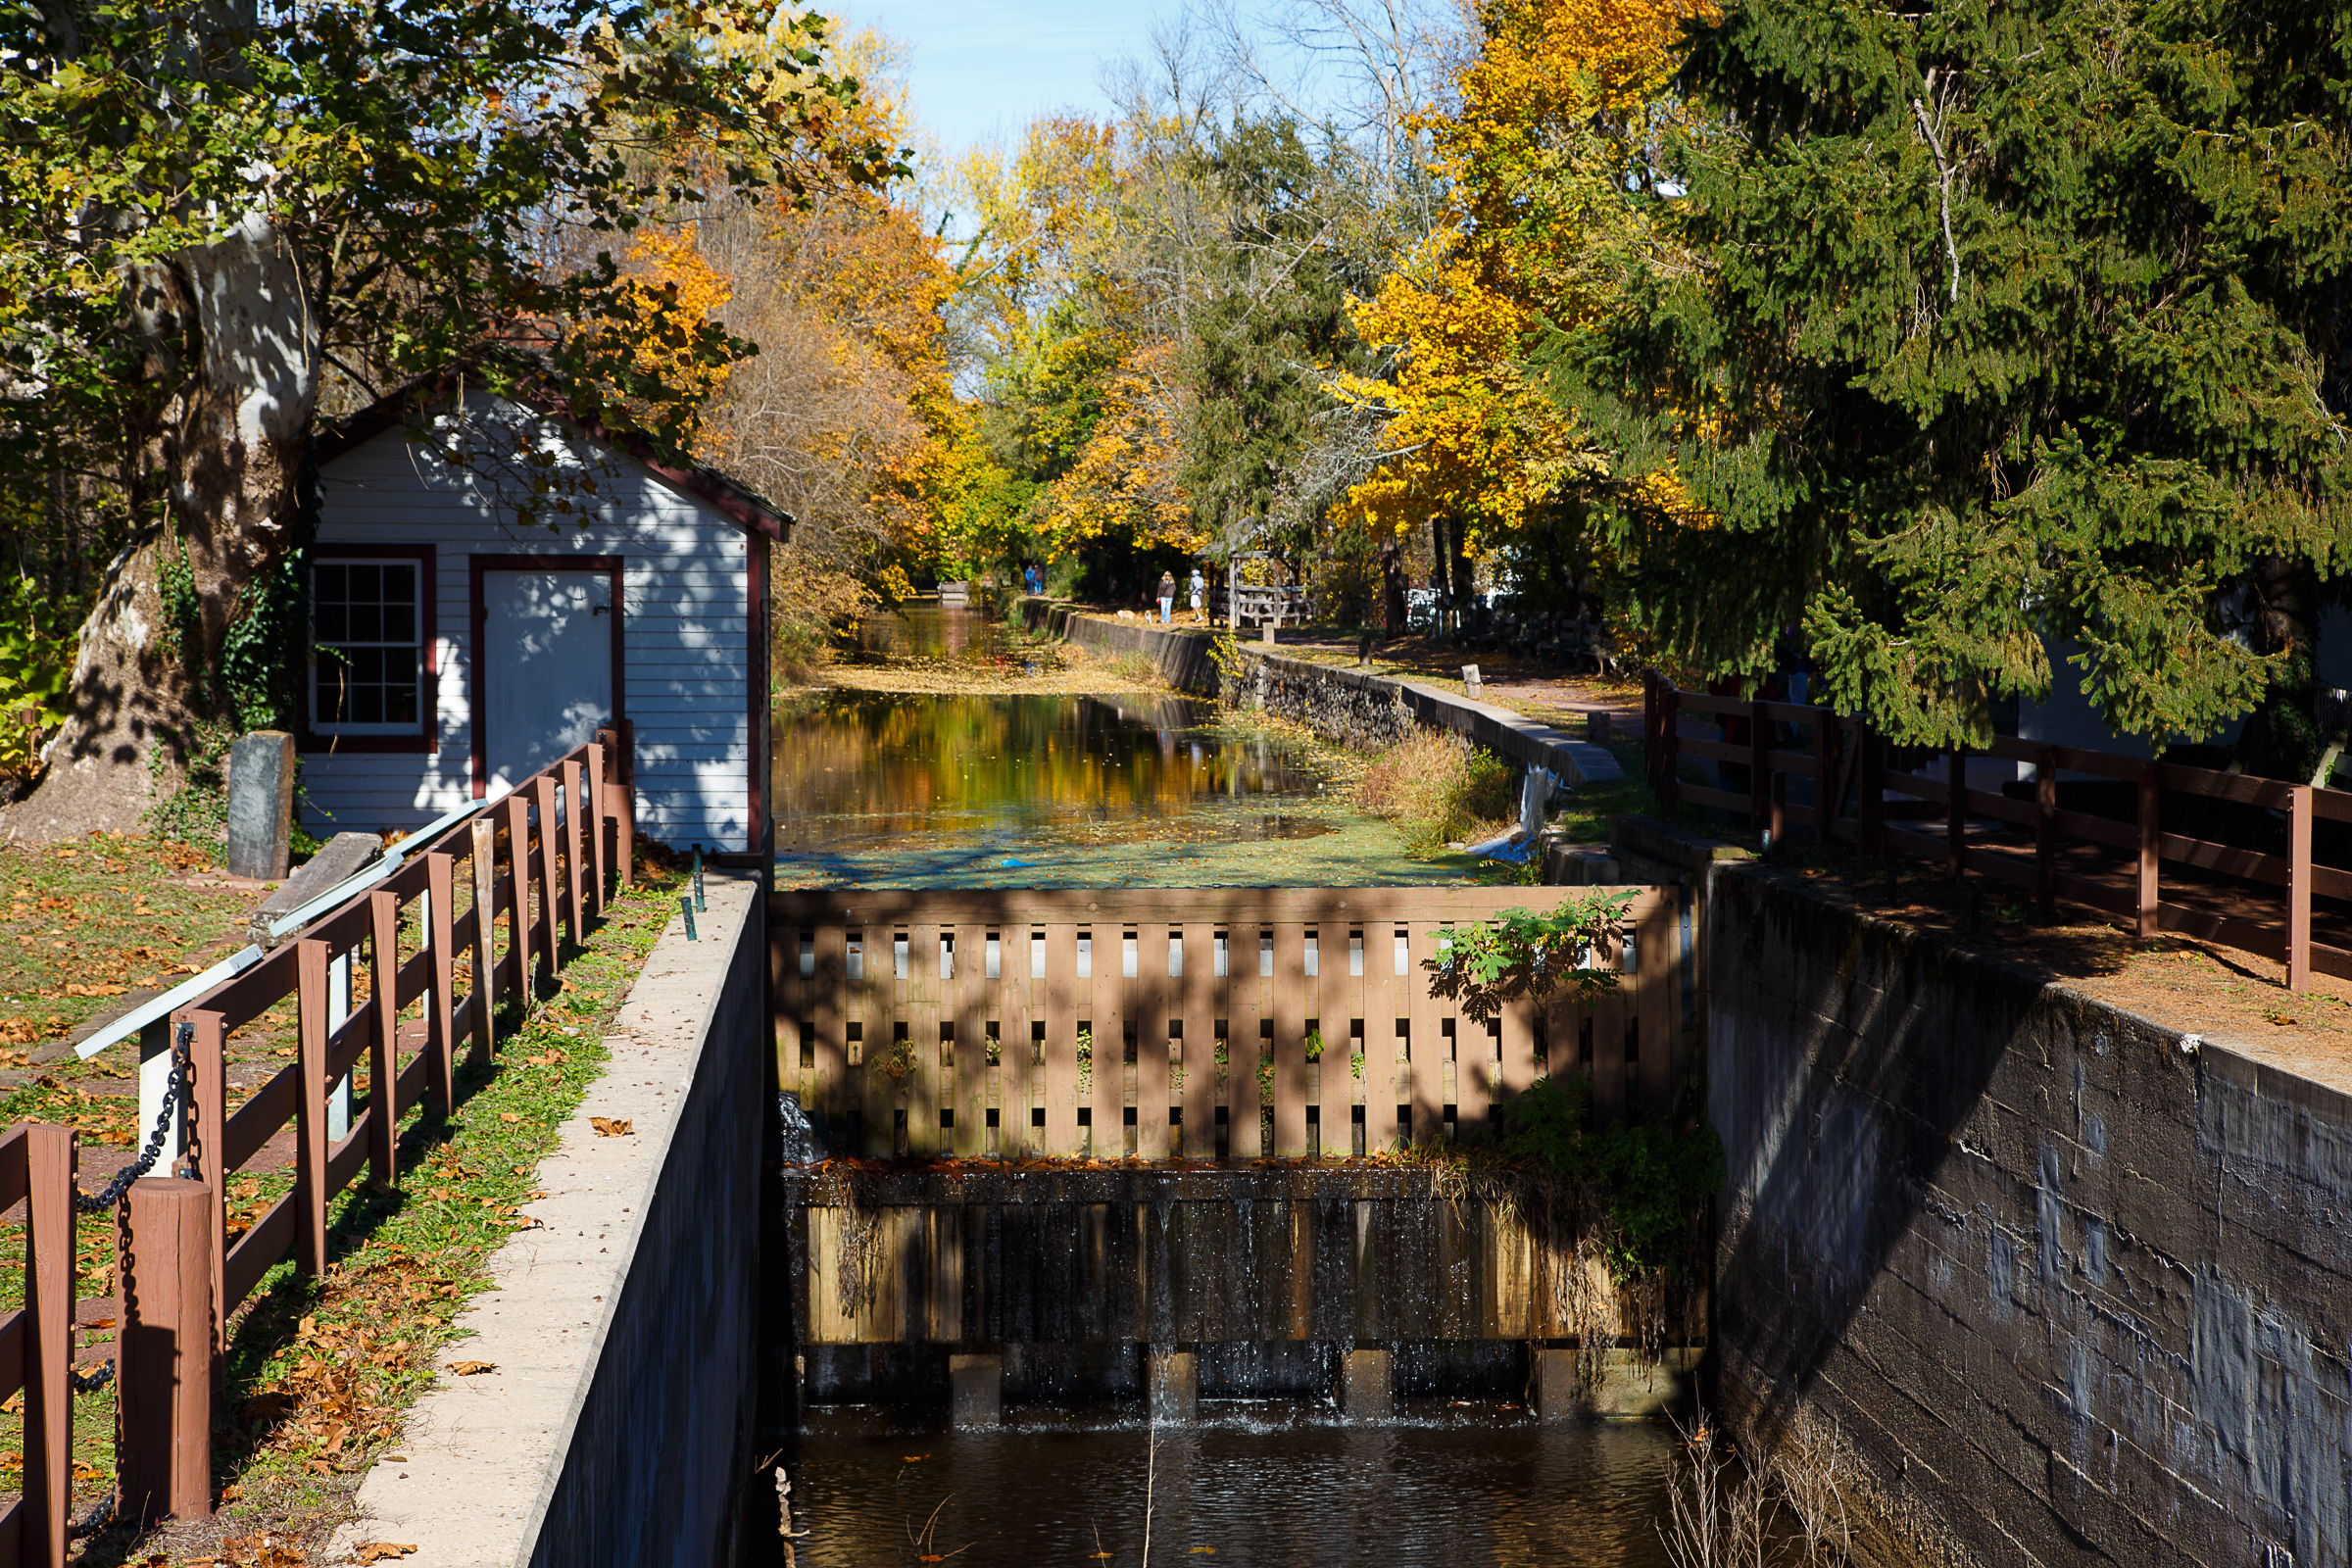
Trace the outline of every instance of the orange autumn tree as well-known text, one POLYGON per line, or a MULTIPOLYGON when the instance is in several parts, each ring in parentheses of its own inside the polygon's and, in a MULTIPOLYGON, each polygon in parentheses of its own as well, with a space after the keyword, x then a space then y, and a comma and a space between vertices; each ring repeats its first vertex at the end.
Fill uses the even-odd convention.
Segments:
POLYGON ((1390 360, 1387 376, 1341 375, 1330 386, 1342 401, 1385 417, 1384 461, 1349 492, 1342 515, 1400 535, 1431 516, 1450 518, 1466 555, 1485 556, 1572 481, 1606 477, 1611 464, 1575 412, 1556 404, 1527 351, 1538 333, 1593 320, 1613 308, 1615 259, 1654 238, 1627 186, 1644 179, 1659 122, 1672 111, 1662 94, 1685 50, 1686 24, 1716 18, 1711 0, 1490 0, 1479 9, 1485 44, 1458 75, 1459 108, 1451 115, 1418 115, 1449 195, 1446 220, 1352 314, 1358 331, 1390 360))
MULTIPOLYGON (((718 317, 733 297, 733 285, 697 249, 697 224, 691 221, 672 226, 651 226, 627 251, 629 273, 623 295, 633 314, 608 329, 624 342, 631 370, 705 412, 726 383, 731 363, 704 352, 705 343, 727 338, 718 317)), ((699 457, 710 457, 710 433, 698 417, 691 430, 688 446, 699 457)), ((634 420, 646 417, 634 399, 623 396, 617 406, 634 420)))

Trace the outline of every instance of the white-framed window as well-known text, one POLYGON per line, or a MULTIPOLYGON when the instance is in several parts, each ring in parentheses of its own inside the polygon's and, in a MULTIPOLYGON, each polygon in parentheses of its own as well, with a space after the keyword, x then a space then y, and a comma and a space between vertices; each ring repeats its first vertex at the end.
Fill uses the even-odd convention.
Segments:
POLYGON ((313 641, 311 728, 318 734, 361 736, 423 736, 429 706, 424 563, 415 558, 321 557, 313 565, 312 604, 313 641))

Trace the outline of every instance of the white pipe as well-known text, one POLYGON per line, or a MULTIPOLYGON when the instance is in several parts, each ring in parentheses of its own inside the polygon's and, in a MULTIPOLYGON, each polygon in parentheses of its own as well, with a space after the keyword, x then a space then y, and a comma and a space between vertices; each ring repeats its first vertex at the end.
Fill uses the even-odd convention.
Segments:
POLYGON ((266 956, 258 945, 250 945, 238 953, 165 993, 146 1002, 103 1028, 75 1047, 79 1057, 85 1060, 107 1047, 138 1032, 146 1024, 169 1016, 172 1011, 256 964, 266 956))

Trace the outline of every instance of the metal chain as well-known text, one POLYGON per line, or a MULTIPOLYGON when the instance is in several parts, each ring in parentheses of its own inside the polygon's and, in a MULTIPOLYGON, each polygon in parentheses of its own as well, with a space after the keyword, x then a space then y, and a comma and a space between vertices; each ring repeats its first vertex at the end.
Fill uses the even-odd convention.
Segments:
POLYGON ((82 1213, 100 1213, 120 1205, 132 1182, 149 1174, 161 1154, 173 1117, 192 1090, 192 1056, 193 1025, 182 1021, 176 1028, 172 1054, 173 1068, 167 1081, 163 1104, 144 1151, 133 1164, 124 1167, 98 1195, 75 1192, 75 1209, 82 1213))
POLYGON ((111 1357, 91 1372, 70 1371, 69 1378, 73 1391, 76 1394, 87 1394, 96 1392, 112 1382, 116 1371, 116 1361, 111 1357))
POLYGON ((111 1491, 78 1522, 72 1525, 68 1532, 69 1539, 78 1539, 96 1535, 108 1527, 114 1520, 117 1507, 117 1496, 111 1491))

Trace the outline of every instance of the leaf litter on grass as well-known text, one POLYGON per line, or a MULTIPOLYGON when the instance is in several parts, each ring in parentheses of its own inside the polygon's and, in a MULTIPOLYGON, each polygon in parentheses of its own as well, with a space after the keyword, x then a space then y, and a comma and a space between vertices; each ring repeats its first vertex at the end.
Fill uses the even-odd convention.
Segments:
MULTIPOLYGON (((537 1223, 521 1207, 538 1195, 537 1164, 609 1058, 600 1041, 674 906, 675 870, 642 863, 637 886, 617 899, 565 973, 526 1016, 499 1020, 500 1059, 488 1070, 461 1064, 458 1106, 445 1124, 420 1105, 404 1120, 398 1160, 403 1189, 386 1193, 356 1182, 330 1207, 328 1274, 314 1286, 296 1278, 290 1260, 270 1271, 229 1326, 227 1430, 216 1440, 216 1468, 238 1486, 213 1521, 171 1522, 141 1536, 118 1526, 95 1539, 83 1560, 93 1568, 136 1562, 160 1546, 176 1562, 208 1550, 221 1563, 265 1560, 230 1543, 268 1539, 294 1563, 348 1516, 365 1469, 396 1446, 406 1410, 438 1376, 466 1299, 489 1285, 488 1258, 513 1234, 537 1223), (564 1060, 554 1072, 530 1060, 551 1054, 564 1060)), ((231 1188, 232 1212, 256 1218, 291 1186, 291 1171, 244 1178, 231 1188)), ((109 1441, 91 1495, 112 1480, 109 1441)), ((100 1396, 111 1429, 112 1388, 100 1396)))

